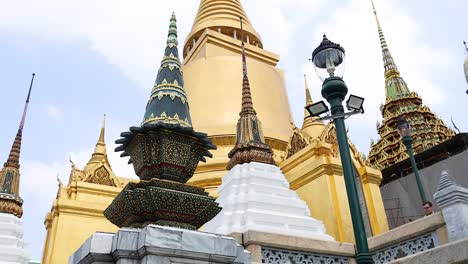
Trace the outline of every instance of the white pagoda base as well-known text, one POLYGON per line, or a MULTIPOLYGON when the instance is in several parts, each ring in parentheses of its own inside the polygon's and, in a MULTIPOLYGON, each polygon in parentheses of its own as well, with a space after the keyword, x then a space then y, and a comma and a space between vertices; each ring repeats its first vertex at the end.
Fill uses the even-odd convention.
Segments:
POLYGON ((324 240, 335 240, 328 235, 322 222, 312 218, 309 209, 304 201, 300 199, 294 191, 289 189, 289 184, 285 177, 277 166, 254 162, 234 166, 222 180, 222 184, 218 189, 219 197, 217 201, 222 208, 221 212, 209 222, 204 225, 203 231, 225 235, 236 233, 244 233, 248 231, 255 231, 324 240))
POLYGON ((12 214, 0 213, 0 264, 25 264, 29 263, 30 257, 28 253, 25 249, 25 244, 23 240, 23 233, 22 220, 12 214))

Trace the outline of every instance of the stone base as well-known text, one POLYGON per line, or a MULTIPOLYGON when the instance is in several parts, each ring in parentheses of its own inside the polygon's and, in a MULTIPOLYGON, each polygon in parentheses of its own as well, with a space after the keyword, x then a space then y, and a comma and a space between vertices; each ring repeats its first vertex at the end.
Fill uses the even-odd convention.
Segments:
POLYGON ((278 166, 254 162, 234 166, 223 179, 222 185, 218 188, 219 198, 216 200, 222 208, 221 212, 209 222, 204 225, 203 230, 209 232, 227 235, 234 233, 242 233, 253 231, 309 238, 313 239, 335 241, 332 237, 328 235, 322 222, 311 217, 309 209, 304 201, 299 198, 296 192, 289 189, 289 184, 278 166))
POLYGON ((69 259, 69 264, 84 264, 93 263, 97 264, 108 263, 130 264, 151 263, 156 263, 167 264, 172 263, 189 264, 218 264, 225 263, 246 264, 250 264, 250 253, 241 246, 237 244, 236 240, 230 237, 176 228, 150 225, 142 229, 138 229, 124 228, 115 234, 107 233, 96 233, 85 242, 69 259))
POLYGON ((164 181, 156 179, 148 181, 141 181, 137 183, 129 183, 117 196, 104 212, 105 217, 116 226, 121 227, 141 228, 150 224, 196 230, 217 215, 221 210, 214 198, 210 197, 202 188, 191 186, 175 182, 164 181))
POLYGON ((12 214, 0 213, 0 263, 5 264, 25 264, 29 263, 30 257, 25 248, 25 244, 23 240, 23 235, 22 220, 12 214))

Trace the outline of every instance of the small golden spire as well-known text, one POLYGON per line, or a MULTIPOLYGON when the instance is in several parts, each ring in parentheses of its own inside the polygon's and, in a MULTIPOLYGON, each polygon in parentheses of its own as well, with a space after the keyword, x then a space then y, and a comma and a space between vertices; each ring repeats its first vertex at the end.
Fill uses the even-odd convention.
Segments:
MULTIPOLYGON (((313 128, 317 125, 322 126, 323 126, 323 122, 318 120, 318 118, 314 117, 311 116, 309 112, 305 109, 304 110, 304 119, 302 127, 302 131, 304 132, 308 135, 312 137, 316 136, 320 133, 320 129, 313 128)), ((306 103, 305 107, 309 106, 313 104, 313 101, 311 97, 306 75, 304 73, 305 91, 306 99, 306 103)))
POLYGON ((105 121, 106 115, 104 115, 104 117, 99 137, 98 141, 96 144, 95 149, 90 160, 88 162, 84 169, 84 171, 86 171, 91 168, 94 164, 101 163, 104 159, 107 162, 106 146, 104 138, 105 136, 105 121))
MULTIPOLYGON (((307 77, 304 73, 305 90, 306 98, 306 102, 305 107, 306 107, 313 104, 313 102, 311 98, 310 92, 307 80, 307 77)), ((305 108, 304 111, 304 122, 303 127, 307 121, 306 120, 311 118, 309 113, 305 108)), ((309 120, 311 121, 313 120, 309 120)))
POLYGON ((308 106, 312 104, 313 104, 313 100, 311 98, 310 92, 307 80, 307 76, 304 74, 305 87, 306 95, 306 106, 308 106))
POLYGON ((105 144, 104 137, 105 134, 106 114, 104 114, 103 121, 101 129, 100 136, 98 142, 99 143, 105 144))

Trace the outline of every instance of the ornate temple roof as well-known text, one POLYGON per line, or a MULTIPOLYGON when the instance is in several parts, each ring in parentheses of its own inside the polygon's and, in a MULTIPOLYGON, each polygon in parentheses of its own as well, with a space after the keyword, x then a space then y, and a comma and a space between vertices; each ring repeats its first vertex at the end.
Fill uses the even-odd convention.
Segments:
MULTIPOLYGON (((247 70, 247 66, 244 42, 242 40, 242 54, 243 76, 241 112, 239 114, 240 117, 237 124, 236 136, 236 146, 229 152, 228 156, 230 159, 227 165, 228 170, 238 164, 253 162, 258 162, 270 164, 275 164, 271 147, 266 143, 263 135, 261 122, 258 118, 255 110, 254 110, 247 70)), ((241 28, 242 34, 242 18, 241 20, 241 28)))
POLYGON ((455 135, 454 131, 448 128, 441 119, 436 116, 428 107, 423 104, 420 96, 415 92, 410 90, 402 77, 390 52, 379 21, 373 0, 372 0, 373 10, 376 20, 383 55, 386 97, 385 103, 381 108, 383 119, 382 123, 377 123, 377 128, 380 138, 377 143, 372 144, 367 163, 376 168, 382 170, 398 162, 407 158, 407 154, 406 149, 401 142, 400 138, 396 129, 397 119, 402 116, 409 121, 412 126, 413 147, 415 154, 419 153, 448 139, 455 135))
POLYGON ((84 182, 102 185, 117 187, 124 187, 124 181, 121 181, 114 173, 108 160, 105 141, 104 139, 105 135, 105 115, 104 118, 99 137, 94 151, 92 154, 90 159, 82 170, 80 169, 70 160, 71 166, 72 168, 69 179, 69 184, 73 182, 84 182))
POLYGON ((260 35, 255 30, 251 24, 239 0, 201 0, 197 15, 196 16, 191 31, 187 37, 184 46, 184 56, 187 54, 189 46, 193 46, 194 43, 205 29, 211 29, 213 30, 229 36, 233 36, 235 31, 240 33, 239 18, 242 18, 244 34, 249 44, 255 45, 261 48, 263 47, 260 35))
POLYGON ((23 130, 33 84, 35 74, 33 73, 21 120, 16 136, 9 154, 8 158, 0 172, 0 212, 13 214, 18 217, 21 217, 23 213, 22 206, 23 201, 19 195, 19 190, 20 174, 19 170, 20 166, 20 154, 23 130))

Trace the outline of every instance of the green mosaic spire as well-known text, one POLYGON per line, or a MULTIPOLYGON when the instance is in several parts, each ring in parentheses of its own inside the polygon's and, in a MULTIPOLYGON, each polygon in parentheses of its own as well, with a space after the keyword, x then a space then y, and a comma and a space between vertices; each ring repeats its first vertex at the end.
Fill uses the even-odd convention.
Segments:
POLYGON ((129 163, 133 164, 134 169, 141 181, 137 183, 129 183, 117 196, 104 212, 107 219, 119 227, 133 227, 138 228, 151 224, 176 227, 195 230, 213 218, 221 210, 214 198, 209 196, 202 188, 186 185, 187 181, 193 176, 199 161, 205 162, 207 157, 212 157, 210 150, 216 148, 206 134, 194 131, 192 126, 177 47, 177 33, 176 18, 174 13, 171 18, 164 56, 159 69, 154 87, 147 105, 143 123, 137 127, 130 127, 129 131, 121 133, 121 138, 115 142, 120 145, 114 150, 123 152, 121 156, 130 156, 129 163))
POLYGON ((192 127, 187 98, 184 87, 184 83, 178 51, 177 28, 175 14, 172 14, 168 33, 167 44, 163 58, 160 65, 154 86, 152 90, 151 95, 146 108, 146 112, 144 116, 143 124, 154 124, 158 123, 167 124, 178 124, 183 127, 192 127))

